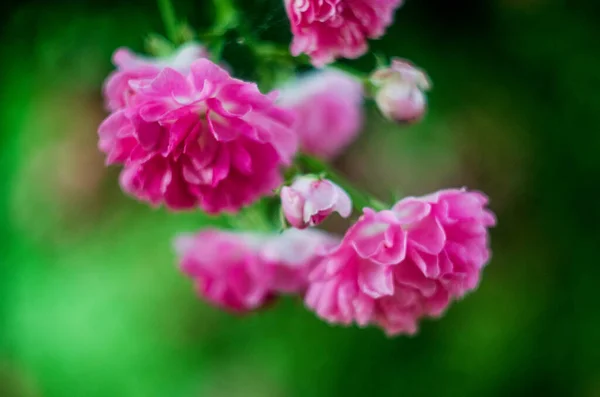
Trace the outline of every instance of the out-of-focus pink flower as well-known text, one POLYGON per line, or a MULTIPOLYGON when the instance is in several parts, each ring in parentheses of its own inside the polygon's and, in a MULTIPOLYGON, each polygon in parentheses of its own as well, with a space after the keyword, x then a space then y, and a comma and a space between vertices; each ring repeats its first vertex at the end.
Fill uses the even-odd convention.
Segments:
POLYGON ((425 73, 408 62, 400 59, 393 59, 390 67, 378 70, 372 75, 371 80, 378 89, 375 99, 380 110, 385 117, 396 122, 414 122, 420 120, 423 116, 426 110, 426 100, 425 91, 429 90, 431 85, 429 79, 425 73))
POLYGON ((188 43, 178 48, 176 52, 170 56, 166 57, 158 58, 149 57, 136 54, 126 48, 120 48, 115 51, 113 55, 113 64, 118 68, 108 76, 104 84, 103 90, 107 108, 111 111, 115 111, 124 107, 129 103, 129 98, 134 92, 130 86, 130 81, 135 84, 135 80, 153 78, 157 76, 164 67, 170 67, 184 74, 189 72, 191 64, 198 59, 207 57, 207 53, 204 47, 196 43, 188 43))
POLYGON ((253 310, 265 305, 272 296, 271 287, 273 276, 272 269, 265 268, 264 264, 258 257, 253 246, 256 244, 252 236, 213 230, 205 230, 194 236, 180 236, 175 243, 176 250, 180 258, 180 266, 183 272, 194 280, 199 294, 213 304, 222 308, 237 312, 243 312, 253 310))
POLYGON ((495 216, 486 208, 488 198, 480 193, 453 189, 418 198, 409 197, 400 201, 390 210, 376 212, 367 208, 361 218, 350 228, 339 247, 320 262, 310 276, 311 282, 305 299, 307 306, 316 312, 318 316, 332 323, 368 325, 375 324, 383 328, 389 335, 416 333, 420 319, 424 317, 436 317, 442 315, 452 300, 460 298, 477 287, 482 269, 489 259, 488 228, 496 224, 495 216))
POLYGON ((352 209, 352 203, 350 198, 344 190, 329 180, 308 175, 304 175, 296 178, 291 186, 286 186, 281 189, 281 201, 283 213, 290 224, 295 227, 301 229, 311 226, 315 226, 321 223, 333 212, 337 212, 344 218, 350 216, 352 209))
POLYGON ((233 212, 272 192, 282 181, 279 167, 289 164, 297 148, 297 137, 291 128, 293 113, 274 105, 275 95, 262 95, 256 85, 232 78, 227 72, 207 59, 199 59, 192 63, 188 75, 166 66, 156 77, 129 81, 133 92, 126 107, 111 114, 99 127, 99 147, 107 156, 107 164, 124 164, 125 168, 121 174, 121 186, 128 194, 155 205, 163 203, 168 207, 177 210, 199 207, 210 213, 226 211, 233 212))
POLYGON ((368 47, 367 40, 379 38, 384 34, 386 29, 393 21, 395 10, 402 4, 404 0, 284 0, 286 11, 290 20, 293 39, 291 46, 291 51, 294 56, 304 53, 308 54, 311 58, 313 65, 320 67, 332 62, 338 58, 358 58, 366 52, 368 47))
POLYGON ((356 137, 362 128, 363 116, 362 104, 363 100, 363 88, 361 83, 348 74, 332 70, 312 72, 281 88, 278 104, 293 111, 296 115, 294 129, 298 135, 302 151, 322 158, 329 159, 336 156, 346 148, 356 137))
POLYGON ((261 234, 229 232, 211 229, 202 231, 192 236, 186 235, 178 237, 175 242, 175 247, 179 257, 181 270, 194 280, 199 294, 208 301, 217 306, 231 311, 240 313, 259 309, 281 294, 304 294, 308 283, 307 276, 324 254, 339 243, 338 239, 322 231, 289 229, 280 234, 261 234))

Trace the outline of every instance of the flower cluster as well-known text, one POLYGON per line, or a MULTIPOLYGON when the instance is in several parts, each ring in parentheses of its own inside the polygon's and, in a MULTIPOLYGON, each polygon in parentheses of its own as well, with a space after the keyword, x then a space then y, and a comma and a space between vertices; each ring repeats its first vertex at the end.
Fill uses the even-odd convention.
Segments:
MULTIPOLYGON (((256 204, 252 226, 266 226, 263 231, 206 229, 176 238, 175 247, 182 272, 192 280, 200 296, 212 304, 238 314, 261 309, 281 295, 301 296, 307 307, 328 323, 380 327, 389 335, 416 333, 421 319, 441 316, 452 302, 476 288, 490 256, 489 229, 497 223, 484 194, 464 189, 442 190, 427 196, 405 198, 387 207, 334 173, 327 163, 342 153, 357 137, 363 125, 363 100, 369 94, 385 118, 400 124, 422 120, 426 111, 426 92, 432 86, 425 72, 399 57, 369 74, 341 72, 333 67, 308 72, 280 86, 280 92, 262 93, 255 83, 234 78, 204 47, 191 41, 165 57, 139 56, 126 49, 118 49, 112 58, 117 69, 107 78, 103 91, 109 115, 99 127, 99 149, 106 154, 106 164, 121 165, 120 184, 125 193, 154 206, 163 205, 172 210, 199 209, 211 214, 237 213, 243 220, 245 208, 256 204), (349 219, 354 208, 363 213, 341 238, 313 228, 335 213, 349 219), (273 221, 279 211, 280 221, 273 221)), ((403 0, 284 0, 293 36, 291 55, 307 54, 315 67, 320 68, 341 58, 357 58, 368 51, 368 39, 381 38, 403 0)), ((269 55, 265 54, 259 65, 269 64, 269 55)), ((277 53, 269 43, 267 54, 277 53)))

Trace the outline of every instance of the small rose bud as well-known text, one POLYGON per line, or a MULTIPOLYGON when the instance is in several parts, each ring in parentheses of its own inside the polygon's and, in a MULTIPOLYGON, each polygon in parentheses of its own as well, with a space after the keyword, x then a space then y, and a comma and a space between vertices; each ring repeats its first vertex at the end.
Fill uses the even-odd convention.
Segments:
POLYGON ((321 179, 314 176, 300 176, 295 179, 291 186, 286 186, 281 189, 281 199, 283 212, 288 222, 294 227, 301 229, 311 226, 315 226, 319 224, 333 212, 337 212, 344 218, 350 216, 352 209, 352 203, 350 198, 344 190, 332 182, 326 179, 321 179))
POLYGON ((371 82, 376 88, 375 100, 380 110, 385 117, 391 120, 401 123, 408 123, 420 120, 423 116, 426 110, 426 99, 425 92, 430 89, 431 84, 425 72, 406 61, 396 58, 392 60, 390 67, 377 70, 371 77, 371 82))

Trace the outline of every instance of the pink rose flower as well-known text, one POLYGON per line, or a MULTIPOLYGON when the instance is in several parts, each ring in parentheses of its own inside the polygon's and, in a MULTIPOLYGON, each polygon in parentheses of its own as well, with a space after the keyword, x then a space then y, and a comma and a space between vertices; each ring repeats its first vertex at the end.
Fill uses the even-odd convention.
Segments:
POLYGON ((371 80, 378 88, 375 99, 379 109, 385 117, 393 121, 404 123, 408 123, 418 121, 424 116, 427 106, 425 92, 429 90, 431 86, 429 79, 425 73, 408 62, 398 59, 393 59, 391 66, 388 68, 378 70, 372 75, 371 80))
POLYGON ((307 277, 322 255, 337 244, 339 240, 323 232, 314 230, 301 231, 289 228, 281 234, 275 235, 230 232, 217 230, 204 230, 192 236, 186 235, 178 237, 175 241, 175 247, 180 259, 180 266, 183 272, 193 279, 200 296, 215 305, 230 311, 241 313, 258 309, 264 306, 281 294, 302 294, 306 290, 308 282, 307 277))
POLYGON ((178 238, 175 244, 180 260, 180 266, 183 272, 194 280, 199 294, 213 304, 222 308, 236 312, 243 312, 256 309, 264 305, 272 298, 270 286, 272 277, 269 272, 265 272, 264 265, 254 252, 252 237, 242 234, 229 233, 216 230, 205 230, 194 236, 183 236, 178 238))
POLYGON ((453 189, 418 198, 406 198, 397 203, 391 210, 376 212, 367 208, 361 218, 349 230, 338 248, 323 259, 310 275, 311 282, 305 300, 307 306, 328 322, 346 324, 356 323, 362 326, 374 324, 384 329, 388 335, 411 334, 417 332, 419 320, 424 317, 437 317, 443 314, 451 302, 477 287, 482 269, 489 259, 488 228, 496 224, 495 216, 486 208, 487 197, 479 193, 453 189))
POLYGON ((361 83, 348 74, 332 70, 313 72, 281 88, 278 104, 285 108, 292 110, 296 115, 294 129, 298 135, 302 151, 328 160, 338 155, 356 138, 362 127, 363 117, 363 88, 361 83))
POLYGON ((291 51, 294 56, 304 53, 310 56, 313 64, 317 67, 321 67, 339 58, 358 58, 368 50, 367 39, 374 39, 382 37, 387 27, 392 23, 395 11, 403 2, 403 0, 284 0, 286 11, 291 23, 291 30, 294 36, 291 46, 291 51))
POLYGON ((315 226, 321 223, 333 212, 338 212, 342 217, 347 218, 352 213, 352 203, 350 198, 346 192, 337 185, 327 179, 323 179, 313 176, 304 175, 296 178, 290 187, 286 186, 281 189, 281 196, 282 210, 288 222, 294 227, 301 229, 311 226, 315 226))
POLYGON ((130 81, 131 95, 127 106, 112 113, 99 127, 99 147, 107 156, 107 164, 124 164, 120 179, 122 188, 131 195, 154 205, 164 204, 174 210, 188 209, 199 207, 209 213, 233 212, 271 192, 281 184, 280 166, 289 164, 297 149, 297 138, 291 127, 294 114, 274 105, 275 95, 262 95, 256 85, 232 78, 227 72, 207 59, 198 59, 191 64, 189 73, 185 74, 168 67, 163 68, 155 77, 130 81))
POLYGON ((207 57, 207 53, 204 47, 196 43, 188 43, 178 48, 174 54, 168 57, 158 58, 149 57, 138 55, 125 48, 120 48, 115 51, 113 55, 113 64, 118 68, 108 76, 104 84, 103 91, 107 107, 111 111, 115 111, 124 107, 129 103, 129 97, 134 93, 129 84, 135 80, 153 78, 157 76, 164 67, 170 67, 184 74, 189 72, 191 64, 198 59, 207 57))

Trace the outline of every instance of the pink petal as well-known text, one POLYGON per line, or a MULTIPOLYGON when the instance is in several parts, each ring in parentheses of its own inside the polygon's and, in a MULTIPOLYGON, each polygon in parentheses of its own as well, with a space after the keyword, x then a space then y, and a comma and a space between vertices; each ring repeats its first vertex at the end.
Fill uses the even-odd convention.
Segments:
POLYGON ((232 146, 231 148, 233 164, 236 169, 243 174, 247 175, 251 175, 253 170, 252 167, 252 158, 249 152, 240 144, 232 146))
POLYGON ((168 102, 163 101, 161 102, 152 102, 142 105, 139 110, 139 114, 142 119, 147 122, 156 122, 168 113, 172 108, 168 102))
POLYGON ((428 278, 438 278, 440 274, 440 267, 438 255, 432 255, 413 249, 410 254, 410 257, 419 270, 428 278))
POLYGON ((352 203, 351 199, 347 193, 343 189, 336 185, 337 189, 337 200, 335 205, 335 209, 344 219, 350 216, 352 212, 352 203))
POLYGON ((190 96, 192 91, 185 77, 180 73, 173 69, 166 67, 153 79, 150 85, 151 88, 154 92, 159 93, 165 96, 169 96, 173 98, 186 98, 190 96))
POLYGON ((407 262, 403 262, 403 263, 393 268, 394 274, 394 279, 395 283, 417 289, 423 296, 428 297, 433 295, 436 290, 436 284, 434 280, 427 279, 424 275, 413 263, 407 262))
POLYGON ((225 102, 225 104, 221 101, 215 98, 210 98, 206 100, 207 106, 213 111, 222 116, 226 118, 240 118, 246 115, 253 108, 248 104, 243 104, 231 102, 225 102))
POLYGON ((393 295, 394 291, 392 268, 378 265, 368 261, 361 262, 358 277, 358 284, 362 292, 374 299, 380 298, 383 296, 393 295))
POLYGON ((213 135, 216 140, 222 142, 226 142, 231 141, 237 138, 240 134, 240 129, 236 128, 235 119, 227 119, 212 111, 207 111, 207 117, 209 128, 213 135))
POLYGON ((416 225, 408 231, 408 237, 411 245, 424 252, 430 254, 439 254, 444 247, 446 240, 446 236, 444 230, 437 219, 433 216, 429 216, 416 225))
POLYGON ((135 134, 141 146, 148 151, 160 151, 162 148, 166 148, 168 144, 168 131, 156 122, 146 122, 140 118, 135 117, 133 120, 135 127, 135 134))
POLYGON ((200 127, 200 123, 196 117, 192 115, 192 116, 179 119, 174 122, 170 128, 169 133, 169 142, 167 150, 163 155, 166 155, 174 151, 174 149, 182 143, 188 136, 196 131, 198 131, 200 127))
POLYGON ((296 191, 290 187, 284 186, 281 191, 281 197, 282 209, 288 222, 294 227, 302 229, 309 225, 303 220, 303 211, 305 202, 303 197, 296 191))
POLYGON ((192 80, 197 91, 200 91, 204 97, 213 95, 216 88, 228 80, 229 74, 217 65, 207 59, 200 59, 191 64, 191 72, 192 80))
POLYGON ((336 198, 336 191, 333 185, 327 181, 314 180, 310 182, 311 186, 309 190, 306 194, 306 199, 304 209, 304 214, 303 218, 305 222, 309 222, 312 216, 316 215, 322 211, 327 212, 326 216, 333 211, 336 198))
POLYGON ((352 302, 352 307, 353 305, 355 319, 358 325, 362 326, 366 326, 371 320, 373 313, 375 305, 375 301, 366 295, 359 295, 352 302))
POLYGON ((402 200, 395 205, 392 210, 398 217, 399 221, 403 224, 410 224, 418 222, 425 218, 429 214, 431 210, 431 206, 427 203, 417 199, 409 197, 402 200))

